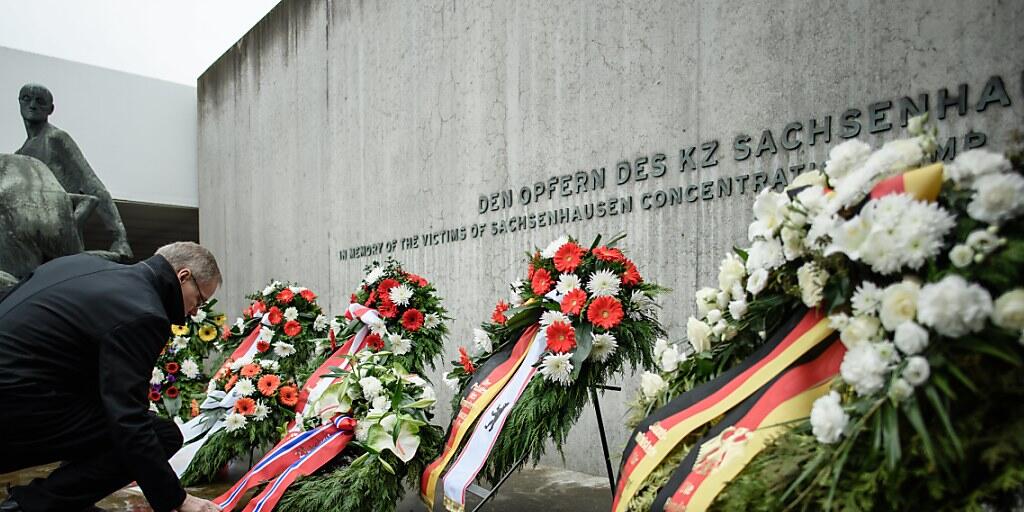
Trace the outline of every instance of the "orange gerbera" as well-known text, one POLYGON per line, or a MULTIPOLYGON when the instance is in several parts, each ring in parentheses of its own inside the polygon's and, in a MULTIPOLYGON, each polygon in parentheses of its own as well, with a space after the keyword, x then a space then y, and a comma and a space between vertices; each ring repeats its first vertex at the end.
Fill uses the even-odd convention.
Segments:
POLYGON ((609 248, 605 246, 601 246, 594 249, 593 253, 599 260, 611 262, 621 262, 625 260, 624 254, 618 248, 609 248))
POLYGON ((300 291, 300 296, 308 302, 313 302, 317 297, 315 293, 308 289, 304 289, 300 291))
POLYGON ((556 269, 560 272, 573 272, 580 264, 586 251, 578 245, 572 242, 569 242, 562 245, 555 254, 553 259, 556 269))
POLYGON ((285 288, 279 292, 276 296, 277 301, 284 304, 290 304, 294 298, 294 292, 287 288, 285 288))
POLYGON ((643 280, 637 269, 636 265, 630 260, 626 259, 624 262, 626 269, 621 278, 621 284, 628 286, 635 286, 641 284, 643 280))
POLYGON ((623 310, 620 302, 612 296, 603 296, 597 298, 590 304, 587 314, 588 320, 596 326, 606 329, 611 329, 618 325, 624 316, 623 310))
POLYGON ((270 375, 266 375, 260 378, 257 383, 257 387, 261 394, 268 397, 273 395, 273 394, 278 388, 280 384, 280 377, 272 374, 270 375))
POLYGON ((563 353, 571 351, 576 346, 575 337, 575 332, 571 325, 564 322, 554 322, 546 328, 547 342, 547 348, 555 353, 563 353))
POLYGON ((259 374, 261 369, 260 365, 256 363, 250 363, 242 368, 240 372, 242 376, 247 377, 253 377, 259 374))
POLYGON ((582 311, 587 299, 586 293, 582 290, 577 288, 572 290, 563 297, 561 304, 561 311, 568 315, 577 315, 582 311))
POLYGON ((285 386, 280 388, 278 398, 281 403, 287 406, 292 407, 296 405, 298 401, 298 392, 296 386, 285 386))
POLYGON ((534 271, 531 281, 531 290, 537 295, 543 295, 551 290, 553 283, 550 272, 547 270, 542 268, 534 271))
POLYGON ((239 413, 245 416, 252 415, 255 411, 256 406, 255 401, 251 398, 246 397, 244 398, 240 398, 235 404, 235 412, 239 413))
POLYGON ((470 374, 474 373, 476 369, 469 356, 464 346, 459 348, 460 359, 460 363, 465 371, 470 374))

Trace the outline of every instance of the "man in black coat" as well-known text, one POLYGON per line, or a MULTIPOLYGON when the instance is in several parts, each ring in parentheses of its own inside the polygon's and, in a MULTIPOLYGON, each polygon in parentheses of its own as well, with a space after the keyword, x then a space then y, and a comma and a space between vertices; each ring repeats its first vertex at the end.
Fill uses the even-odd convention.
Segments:
POLYGON ((0 504, 0 511, 46 511, 75 512, 92 507, 97 501, 134 480, 156 512, 218 510, 214 504, 187 494, 167 461, 182 445, 181 433, 173 423, 149 413, 148 391, 155 361, 169 338, 170 324, 183 324, 219 287, 222 275, 211 252, 193 242, 178 242, 159 248, 155 256, 133 265, 120 265, 84 253, 56 259, 41 265, 0 301, 0 473, 62 460, 63 464, 47 477, 13 489, 9 499, 0 504))

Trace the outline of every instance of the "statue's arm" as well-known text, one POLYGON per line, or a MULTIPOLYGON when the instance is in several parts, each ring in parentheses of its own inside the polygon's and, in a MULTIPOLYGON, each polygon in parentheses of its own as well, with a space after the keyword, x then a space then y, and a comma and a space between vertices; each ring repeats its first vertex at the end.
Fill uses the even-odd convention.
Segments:
POLYGON ((97 176, 73 139, 67 133, 62 133, 58 140, 60 149, 64 154, 65 172, 78 172, 80 180, 82 193, 95 196, 99 202, 95 210, 100 216, 106 229, 113 235, 114 240, 111 250, 123 254, 129 258, 131 254, 123 222, 110 194, 103 183, 97 176))

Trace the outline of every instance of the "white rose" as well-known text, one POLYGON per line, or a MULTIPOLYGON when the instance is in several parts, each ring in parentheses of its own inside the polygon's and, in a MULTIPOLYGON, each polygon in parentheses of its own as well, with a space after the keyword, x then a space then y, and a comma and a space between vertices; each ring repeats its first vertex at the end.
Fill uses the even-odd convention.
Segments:
POLYGON ((917 283, 908 280, 888 286, 882 294, 879 317, 886 330, 893 331, 900 324, 914 319, 917 309, 917 303, 920 287, 917 283))
POLYGON ((757 197, 753 206, 755 221, 749 226, 748 237, 751 241, 759 237, 768 238, 772 237, 782 225, 784 218, 784 214, 789 202, 788 196, 784 193, 775 192, 770 188, 766 188, 757 197))
POLYGON ((719 320, 712 328, 712 334, 717 337, 721 337, 725 331, 728 325, 724 320, 719 320))
POLYGON ((675 347, 669 347, 662 352, 660 359, 660 365, 663 372, 670 373, 675 372, 679 364, 682 360, 675 347))
POLYGON ((845 382, 851 385, 858 394, 863 396, 872 394, 880 390, 884 385, 888 370, 886 361, 873 344, 869 343, 861 343, 850 348, 846 353, 840 367, 840 373, 845 382))
POLYGON ((647 399, 653 399, 662 391, 667 388, 667 383, 657 374, 650 372, 644 372, 641 377, 641 386, 642 392, 647 399))
POLYGON ((700 353, 711 349, 711 345, 710 337, 711 333, 711 327, 707 324, 693 317, 689 317, 687 324, 687 338, 694 349, 695 353, 700 353))
POLYGON ((971 264, 974 258, 974 251, 969 247, 962 244, 956 244, 949 253, 949 260, 958 268, 964 268, 971 264))
POLYGON ((731 253, 720 263, 718 278, 719 289, 724 290, 731 290, 734 284, 741 281, 746 275, 746 270, 743 261, 737 256, 731 253))
POLYGON ((896 402, 901 402, 913 395, 913 386, 908 381, 903 378, 897 378, 890 387, 889 392, 889 396, 896 402))
POLYGON ((818 441, 825 444, 832 444, 839 440, 849 421, 849 417, 842 407, 839 394, 833 390, 818 398, 813 404, 810 419, 813 433, 818 441))
POLYGON ((905 354, 911 355, 920 353, 928 346, 929 340, 928 332, 918 324, 911 321, 901 323, 895 330, 894 337, 894 342, 897 348, 905 354))
POLYGON ((874 341, 877 339, 881 325, 878 319, 872 316, 855 316, 847 322, 840 330, 840 337, 845 346, 849 348, 868 342, 874 341))
POLYGON ((816 307, 823 299, 823 295, 824 287, 829 276, 827 272, 812 261, 804 264, 797 271, 798 284, 801 292, 801 298, 804 304, 808 307, 816 307))
POLYGON ((1024 213, 1024 178, 1018 174, 992 174, 983 176, 977 179, 974 184, 975 195, 972 201, 968 204, 967 211, 972 218, 985 222, 998 225, 1005 221, 1024 213))
POLYGON ((731 317, 735 320, 741 320, 745 314, 748 308, 748 304, 746 300, 742 299, 740 300, 735 300, 730 302, 728 307, 731 317))
POLYGON ((712 309, 716 308, 716 297, 718 293, 718 289, 706 287, 697 291, 695 295, 695 300, 699 316, 702 318, 712 309))
POLYGON ((706 314, 706 319, 708 324, 714 324, 718 322, 718 321, 722 319, 722 313, 720 309, 713 309, 706 314))
POLYGON ((994 308, 992 315, 992 320, 994 324, 1005 329, 1018 330, 1024 329, 1024 288, 1017 288, 1003 294, 995 301, 994 308))
POLYGON ((959 337, 971 332, 976 332, 982 329, 993 308, 993 302, 987 290, 977 284, 969 283, 962 277, 957 275, 949 275, 938 282, 925 285, 918 295, 918 318, 921 324, 934 328, 939 334, 949 337, 959 337))
POLYGON ((927 359, 921 356, 913 356, 907 359, 907 363, 902 372, 902 376, 910 385, 917 386, 924 383, 928 378, 930 374, 930 367, 927 359))
POLYGON ((766 287, 768 276, 768 271, 764 269, 757 269, 751 273, 746 286, 747 291, 755 296, 766 287))

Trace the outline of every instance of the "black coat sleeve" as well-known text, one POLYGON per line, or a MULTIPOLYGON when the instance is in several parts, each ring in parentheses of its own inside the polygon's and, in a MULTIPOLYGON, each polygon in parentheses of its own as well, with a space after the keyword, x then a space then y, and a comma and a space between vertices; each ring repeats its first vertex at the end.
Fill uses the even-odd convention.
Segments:
POLYGON ((185 492, 168 462, 169 454, 165 454, 148 413, 148 389, 154 363, 160 348, 166 341, 169 330, 166 320, 155 316, 148 316, 118 326, 99 341, 99 392, 110 426, 110 434, 125 466, 141 488, 153 509, 158 512, 169 511, 178 507, 185 499, 185 492))

